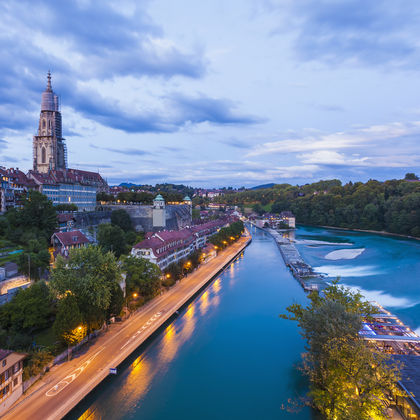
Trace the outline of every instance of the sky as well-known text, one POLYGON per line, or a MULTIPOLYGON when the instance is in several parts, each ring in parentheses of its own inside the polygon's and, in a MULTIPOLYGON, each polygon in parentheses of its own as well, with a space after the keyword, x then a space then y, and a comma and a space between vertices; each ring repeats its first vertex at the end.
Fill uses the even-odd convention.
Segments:
POLYGON ((67 142, 69 167, 100 172, 112 185, 127 181, 139 184, 178 183, 199 187, 248 187, 268 183, 303 184, 336 177, 344 182, 402 178, 408 172, 420 173, 420 3, 416 0, 136 0, 107 1, 103 0, 1 0, 0 8, 0 166, 30 170, 32 165, 32 137, 38 128, 41 94, 45 88, 47 71, 51 69, 53 90, 60 96, 64 136, 67 142))

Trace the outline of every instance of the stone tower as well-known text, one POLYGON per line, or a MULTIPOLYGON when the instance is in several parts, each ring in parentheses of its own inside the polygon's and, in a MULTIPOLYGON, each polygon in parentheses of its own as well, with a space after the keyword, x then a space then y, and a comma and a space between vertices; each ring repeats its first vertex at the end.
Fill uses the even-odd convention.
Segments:
POLYGON ((42 94, 41 105, 41 109, 39 121, 38 134, 33 137, 33 169, 37 172, 46 173, 50 170, 66 169, 67 165, 67 157, 65 140, 62 136, 62 120, 59 105, 59 99, 52 89, 51 84, 51 75, 48 71, 46 90, 42 94))
POLYGON ((163 197, 159 194, 158 194, 153 201, 152 215, 153 217, 153 228, 164 228, 166 225, 166 215, 165 202, 163 197))

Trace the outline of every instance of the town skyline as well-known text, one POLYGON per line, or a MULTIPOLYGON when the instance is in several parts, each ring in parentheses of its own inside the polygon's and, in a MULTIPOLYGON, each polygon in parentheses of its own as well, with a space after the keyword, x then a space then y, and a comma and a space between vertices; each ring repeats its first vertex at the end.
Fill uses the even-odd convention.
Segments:
POLYGON ((81 2, 70 5, 41 0, 30 4, 5 1, 0 6, 3 31, 1 39, 5 55, 0 86, 0 165, 28 170, 32 168, 31 149, 32 137, 36 132, 41 94, 45 90, 47 70, 51 70, 53 88, 61 98, 64 134, 69 150, 69 166, 85 170, 98 171, 112 184, 131 182, 138 184, 181 183, 196 187, 253 186, 268 183, 302 183, 334 178, 344 181, 401 178, 408 172, 419 172, 420 107, 417 100, 419 48, 416 44, 418 5, 410 0, 402 10, 394 1, 381 5, 351 0, 335 4, 329 1, 315 2, 307 0, 300 2, 278 1, 215 2, 198 5, 191 1, 172 4, 166 1, 150 1, 141 7, 130 1, 121 3, 117 9, 109 3, 81 2))

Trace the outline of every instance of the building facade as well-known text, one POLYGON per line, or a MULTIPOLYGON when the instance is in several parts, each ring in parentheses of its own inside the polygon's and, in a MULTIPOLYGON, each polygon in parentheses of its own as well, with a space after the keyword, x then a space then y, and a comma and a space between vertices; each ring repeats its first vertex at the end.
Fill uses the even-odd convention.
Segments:
POLYGON ((188 257, 194 250, 201 249, 206 245, 208 238, 216 233, 223 227, 230 223, 230 219, 218 219, 199 225, 177 231, 163 231, 148 234, 145 240, 137 244, 132 248, 131 255, 140 258, 144 258, 153 263, 159 266, 160 270, 164 270, 172 263, 176 263, 183 259, 188 257))
POLYGON ((5 414, 12 404, 22 395, 23 391, 22 375, 23 371, 23 361, 26 355, 7 350, 0 349, 0 415, 5 414))

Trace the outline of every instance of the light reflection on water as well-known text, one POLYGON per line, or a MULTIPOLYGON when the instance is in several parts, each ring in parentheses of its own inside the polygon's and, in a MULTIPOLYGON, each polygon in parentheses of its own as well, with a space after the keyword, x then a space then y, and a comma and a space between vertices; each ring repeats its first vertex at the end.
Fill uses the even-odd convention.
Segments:
POLYGON ((299 376, 293 367, 304 347, 295 325, 277 317, 292 300, 301 301, 304 297, 304 293, 283 263, 277 248, 266 234, 260 231, 255 233, 252 245, 224 270, 222 274, 179 315, 176 320, 141 350, 142 356, 120 368, 118 375, 102 385, 67 418, 143 420, 185 419, 190 418, 205 420, 240 418, 246 420, 256 419, 273 420, 282 419, 305 420, 313 418, 307 407, 295 415, 281 409, 281 404, 304 390, 306 385, 299 382, 299 376))
MULTIPOLYGON (((204 316, 212 309, 216 308, 220 303, 220 298, 219 294, 222 289, 222 283, 220 278, 217 278, 200 297, 193 302, 189 304, 185 311, 178 319, 176 323, 169 324, 162 333, 162 338, 157 348, 157 354, 153 353, 153 361, 149 361, 149 356, 146 352, 137 357, 126 371, 126 376, 121 385, 116 391, 115 399, 120 402, 121 412, 129 412, 136 411, 141 405, 142 400, 150 389, 150 385, 156 375, 164 376, 183 344, 190 340, 194 332, 196 326, 198 311, 200 316, 204 316)), ((79 420, 97 420, 107 418, 111 418, 105 413, 101 413, 99 407, 89 407, 79 418, 79 420)), ((234 272, 235 266, 233 262, 228 269, 234 279, 234 272)))

